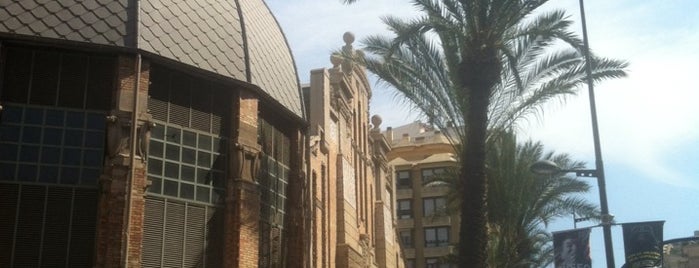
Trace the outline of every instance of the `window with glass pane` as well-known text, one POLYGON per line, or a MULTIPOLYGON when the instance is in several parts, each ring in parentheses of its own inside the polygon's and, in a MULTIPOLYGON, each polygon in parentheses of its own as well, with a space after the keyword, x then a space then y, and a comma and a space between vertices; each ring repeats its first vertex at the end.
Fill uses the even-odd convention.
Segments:
POLYGON ((397 215, 399 219, 408 219, 412 218, 412 200, 410 199, 404 199, 400 200, 397 200, 398 206, 398 208, 397 215))
POLYGON ((0 174, 0 180, 76 185, 96 185, 103 166, 105 129, 106 125, 104 112, 98 111, 77 111, 50 107, 30 106, 11 104, 5 104, 0 129, 0 164, 3 170, 0 174))
POLYGON ((225 175, 227 171, 226 138, 220 135, 224 126, 211 123, 227 116, 228 112, 220 107, 212 106, 214 99, 226 99, 218 96, 228 96, 214 85, 202 80, 162 68, 156 67, 151 69, 151 77, 152 83, 149 89, 149 109, 153 115, 156 126, 151 130, 151 138, 149 146, 148 175, 151 184, 148 189, 149 195, 159 195, 212 204, 218 203, 224 190, 225 175), (197 91, 192 95, 190 91, 197 91))
POLYGON ((430 181, 434 176, 444 173, 446 170, 446 168, 442 167, 438 167, 440 168, 426 168, 421 170, 421 175, 423 183, 426 183, 430 181))
POLYGON ((409 170, 405 170, 403 171, 398 171, 396 172, 397 182, 397 188, 401 189, 412 188, 412 181, 410 176, 410 172, 409 170))
POLYGON ((431 197, 429 198, 424 198, 423 201, 423 214, 425 217, 432 216, 439 213, 444 213, 445 211, 444 212, 446 205, 446 199, 443 197, 431 197))
POLYGON ((0 180, 58 184, 96 186, 103 166, 105 126, 105 112, 109 107, 115 63, 113 58, 90 55, 67 51, 8 46, 4 48, 3 70, 0 100, 4 105, 0 120, 0 180), (91 86, 99 80, 106 80, 99 88, 91 86))
POLYGON ((415 265, 415 259, 406 259, 405 262, 405 267, 408 268, 413 268, 417 267, 415 265))
POLYGON ((223 188, 223 183, 225 172, 225 150, 215 151, 211 150, 213 142, 225 142, 220 137, 190 129, 186 129, 176 126, 165 126, 157 122, 152 133, 148 166, 148 174, 152 185, 147 189, 150 194, 162 195, 209 203, 216 203, 223 188), (200 147, 203 141, 208 144, 200 147))
POLYGON ((433 227, 424 229, 425 239, 425 247, 444 247, 449 245, 449 229, 448 225, 443 227, 433 227))
POLYGON ((406 248, 412 248, 413 246, 413 229, 407 229, 405 230, 401 230, 399 233, 400 237, 401 245, 406 248))

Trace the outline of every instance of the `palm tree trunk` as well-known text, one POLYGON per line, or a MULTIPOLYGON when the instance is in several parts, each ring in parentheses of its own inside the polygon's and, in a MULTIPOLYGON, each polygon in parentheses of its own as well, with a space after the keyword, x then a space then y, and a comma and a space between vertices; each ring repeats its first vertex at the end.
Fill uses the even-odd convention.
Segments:
MULTIPOLYGON (((487 193, 484 165, 486 124, 481 122, 486 122, 487 111, 482 113, 472 102, 468 122, 471 122, 468 128, 467 137, 467 143, 464 147, 462 155, 464 156, 461 168, 463 190, 464 196, 462 202, 462 211, 461 216, 459 252, 461 257, 461 267, 485 267, 487 243, 487 235, 486 224, 487 222, 485 205, 487 193)), ((482 101, 478 106, 485 106, 482 101)))
POLYGON ((487 186, 485 167, 486 146, 488 119, 488 110, 492 88, 497 83, 501 68, 495 49, 490 49, 486 47, 474 57, 465 59, 460 67, 463 75, 462 80, 464 88, 468 96, 467 113, 464 117, 468 123, 466 135, 466 144, 463 148, 462 156, 461 175, 463 182, 463 193, 460 231, 459 238, 459 263, 461 267, 485 268, 487 263, 487 219, 486 208, 487 186))

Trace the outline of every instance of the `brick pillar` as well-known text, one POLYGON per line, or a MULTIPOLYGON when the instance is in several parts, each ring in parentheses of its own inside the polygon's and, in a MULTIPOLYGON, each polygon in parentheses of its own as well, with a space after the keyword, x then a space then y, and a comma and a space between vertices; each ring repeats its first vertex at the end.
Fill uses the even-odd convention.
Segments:
POLYGON ((143 160, 145 150, 148 146, 149 130, 146 123, 151 120, 147 112, 147 104, 149 77, 149 64, 144 61, 141 65, 139 74, 135 56, 129 55, 121 55, 118 60, 116 99, 116 105, 108 117, 107 136, 107 150, 108 154, 104 171, 100 178, 100 194, 98 202, 98 212, 96 238, 95 267, 124 267, 123 262, 126 254, 129 267, 141 267, 141 250, 144 204, 144 191, 147 186, 145 162, 143 160), (140 77, 138 93, 139 100, 138 107, 139 112, 137 126, 139 130, 137 135, 138 143, 135 154, 133 179, 131 176, 131 147, 132 116, 134 109, 134 94, 136 78, 140 77))
POLYGON ((224 267, 257 267, 259 256, 259 229, 261 204, 260 197, 260 190, 255 178, 259 168, 260 154, 260 148, 257 143, 258 111, 258 99, 252 94, 243 90, 239 90, 233 100, 232 133, 230 148, 231 153, 230 161, 231 172, 227 185, 225 204, 224 235, 224 267))
POLYGON ((290 176, 287 194, 288 197, 287 204, 288 211, 286 215, 287 221, 285 228, 288 230, 286 241, 287 253, 287 264, 291 267, 305 267, 305 262, 306 248, 309 238, 305 233, 304 222, 306 213, 304 203, 303 194, 309 186, 306 185, 306 179, 303 170, 303 164, 302 157, 304 151, 303 142, 303 134, 298 131, 294 131, 290 137, 291 149, 290 176))

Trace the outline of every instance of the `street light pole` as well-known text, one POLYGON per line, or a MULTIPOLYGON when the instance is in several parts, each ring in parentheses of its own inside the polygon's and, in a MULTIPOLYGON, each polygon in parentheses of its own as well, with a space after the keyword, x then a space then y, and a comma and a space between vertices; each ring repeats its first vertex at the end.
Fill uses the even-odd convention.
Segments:
POLYGON ((585 59, 591 116, 595 155, 596 173, 598 184, 600 199, 600 204, 602 220, 602 227, 603 231, 606 257, 608 268, 615 268, 615 264, 612 239, 611 234, 611 229, 612 219, 609 213, 606 190, 605 176, 601 152, 595 100, 591 64, 590 52, 587 33, 585 13, 583 0, 579 0, 583 37, 585 59))

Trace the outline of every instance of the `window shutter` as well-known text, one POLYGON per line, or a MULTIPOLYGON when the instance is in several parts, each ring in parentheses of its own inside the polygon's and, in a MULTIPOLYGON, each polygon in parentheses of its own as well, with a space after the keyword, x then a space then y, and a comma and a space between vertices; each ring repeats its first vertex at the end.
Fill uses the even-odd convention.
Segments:
POLYGON ((11 267, 12 253, 12 248, 16 218, 18 197, 19 193, 19 186, 15 184, 0 183, 0 267, 11 267))
POLYGON ((0 251, 0 267, 92 267, 96 216, 97 191, 93 189, 77 188, 62 186, 45 186, 12 184, 0 183, 0 251))
POLYGON ((203 260, 205 249, 206 227, 206 208, 194 206, 187 206, 187 212, 186 233, 184 241, 185 252, 184 257, 184 267, 202 267, 203 260))
POLYGON ((73 203, 72 226, 71 230, 69 262, 67 267, 92 267, 94 252, 94 238, 96 230, 97 189, 75 189, 73 203))
POLYGON ((42 249, 42 258, 41 267, 65 267, 67 259, 68 247, 65 247, 68 243, 70 232, 71 213, 72 189, 64 187, 50 187, 48 193, 48 198, 46 198, 51 201, 46 203, 46 208, 44 234, 44 241, 42 249))
POLYGON ((184 252, 184 228, 186 224, 185 217, 185 206, 182 204, 171 202, 167 202, 166 205, 164 241, 163 267, 182 267, 182 260, 184 252))
POLYGON ((142 249, 143 249, 142 263, 143 267, 161 267, 163 232, 165 205, 164 201, 158 200, 151 198, 145 198, 145 213, 144 220, 142 249))
POLYGON ((40 250, 41 246, 41 234, 43 219, 45 196, 45 187, 37 186, 25 186, 21 187, 19 210, 18 217, 18 223, 22 223, 16 225, 14 266, 18 266, 37 267, 39 263, 40 250))

